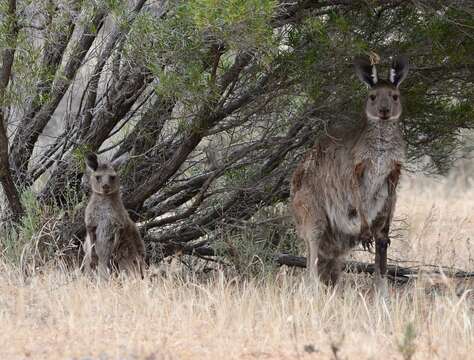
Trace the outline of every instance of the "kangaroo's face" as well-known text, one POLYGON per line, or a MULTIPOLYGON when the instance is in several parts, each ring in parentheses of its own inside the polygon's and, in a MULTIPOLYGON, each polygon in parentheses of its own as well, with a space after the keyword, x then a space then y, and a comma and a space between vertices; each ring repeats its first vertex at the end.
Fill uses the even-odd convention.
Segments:
POLYGON ((90 183, 93 191, 100 194, 107 195, 114 193, 118 191, 120 187, 119 180, 115 170, 108 164, 100 164, 98 170, 91 174, 91 179, 90 183))
POLYGON ((400 100, 400 95, 399 86, 406 77, 408 73, 408 60, 404 57, 398 57, 393 60, 390 71, 390 75, 388 80, 379 80, 375 65, 372 65, 369 58, 359 57, 354 60, 356 72, 360 79, 369 86, 369 91, 366 103, 365 110, 366 115, 369 121, 384 122, 398 120, 402 112, 402 108, 400 100))
POLYGON ((96 154, 89 154, 86 159, 86 164, 90 171, 90 185, 93 192, 102 195, 109 195, 118 192, 120 188, 120 183, 116 171, 114 167, 111 163, 107 162, 103 163, 99 163, 96 154))
POLYGON ((395 87, 388 84, 380 86, 376 86, 370 89, 367 99, 365 110, 367 118, 374 121, 385 121, 398 120, 402 112, 402 108, 400 100, 400 91, 395 87))

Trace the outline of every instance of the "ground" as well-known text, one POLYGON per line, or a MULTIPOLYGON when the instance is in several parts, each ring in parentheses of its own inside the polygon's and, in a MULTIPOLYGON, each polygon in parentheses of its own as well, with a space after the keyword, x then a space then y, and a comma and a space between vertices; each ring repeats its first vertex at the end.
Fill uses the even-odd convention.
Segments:
MULTIPOLYGON (((391 287, 389 301, 381 301, 371 290, 371 279, 365 275, 346 275, 336 289, 318 289, 303 282, 301 272, 282 268, 277 272, 260 279, 238 279, 218 271, 205 280, 173 274, 151 276, 144 281, 138 280, 100 282, 88 279, 78 273, 66 272, 56 268, 44 269, 29 277, 20 276, 19 269, 3 264, 0 273, 0 359, 254 359, 375 359, 382 355, 384 359, 468 359, 474 351, 474 296, 469 282, 454 282, 441 276, 433 279, 426 277, 409 285, 391 287)), ((461 185, 456 179, 444 180, 405 177, 400 190, 396 227, 401 228, 389 251, 390 258, 408 260, 427 264, 453 266, 473 271, 474 189, 467 179, 461 185)), ((367 257, 359 252, 355 252, 356 257, 367 257)))

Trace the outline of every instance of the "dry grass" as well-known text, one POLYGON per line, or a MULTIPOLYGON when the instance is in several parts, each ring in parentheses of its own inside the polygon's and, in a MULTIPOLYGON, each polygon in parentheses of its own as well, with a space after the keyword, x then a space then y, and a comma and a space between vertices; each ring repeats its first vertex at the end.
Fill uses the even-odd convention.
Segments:
MULTIPOLYGON (((284 358, 317 359, 374 359, 380 355, 385 359, 468 359, 474 351, 474 298, 471 291, 460 292, 448 281, 443 281, 443 287, 431 287, 424 281, 401 288, 390 288, 390 300, 387 304, 375 297, 370 287, 370 279, 363 276, 346 276, 337 289, 315 289, 301 282, 301 273, 281 272, 258 280, 237 280, 218 272, 206 279, 185 278, 173 275, 140 281, 131 279, 127 281, 100 283, 81 276, 52 269, 25 279, 14 268, 3 266, 0 277, 0 359, 181 359, 193 358, 218 359, 284 358)), ((474 190, 453 192, 449 184, 419 179, 404 182, 396 217, 404 218, 408 227, 390 249, 391 256, 437 264, 450 265, 472 270, 474 265, 470 247, 474 229, 474 190)))
POLYGON ((401 258, 411 258, 415 256, 416 260, 433 264, 473 269, 474 261, 474 223, 474 187, 467 188, 454 179, 449 181, 418 177, 414 179, 410 179, 402 184, 396 215, 407 220, 408 229, 404 241, 398 242, 403 245, 397 248, 401 251, 401 258))

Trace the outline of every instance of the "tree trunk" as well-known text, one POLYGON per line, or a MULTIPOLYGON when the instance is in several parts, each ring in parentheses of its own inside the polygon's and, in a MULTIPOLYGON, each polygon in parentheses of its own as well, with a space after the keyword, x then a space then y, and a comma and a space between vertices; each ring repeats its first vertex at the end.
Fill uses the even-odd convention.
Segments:
POLYGON ((18 27, 16 19, 16 0, 10 0, 7 13, 9 19, 6 20, 8 24, 7 39, 10 46, 3 50, 2 57, 2 67, 0 70, 0 179, 12 216, 13 222, 18 222, 24 213, 21 203, 19 194, 12 179, 9 163, 8 144, 7 131, 5 127, 5 121, 3 108, 4 104, 6 90, 8 86, 11 75, 18 33, 18 27))

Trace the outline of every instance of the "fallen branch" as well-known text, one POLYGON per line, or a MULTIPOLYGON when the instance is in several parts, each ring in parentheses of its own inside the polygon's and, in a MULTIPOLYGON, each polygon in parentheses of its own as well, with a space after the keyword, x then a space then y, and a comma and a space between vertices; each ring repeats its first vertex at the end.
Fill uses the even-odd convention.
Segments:
MULTIPOLYGON (((409 267, 405 267, 397 264, 387 264, 387 275, 390 280, 400 283, 405 283, 412 279, 419 277, 421 274, 430 275, 440 275, 452 278, 474 278, 474 272, 469 272, 450 267, 421 264, 409 267)), ((174 252, 178 254, 189 255, 193 255, 199 257, 204 257, 210 261, 209 257, 213 257, 217 255, 214 249, 208 245, 206 240, 192 245, 186 244, 174 243, 174 252)), ((287 254, 277 254, 274 259, 276 264, 280 266, 284 266, 306 268, 306 257, 287 254)), ((344 271, 348 273, 358 273, 375 274, 375 267, 373 263, 368 263, 356 261, 346 261, 344 267, 344 271)))
MULTIPOLYGON (((419 265, 411 267, 405 267, 395 264, 388 264, 387 269, 387 273, 393 280, 405 282, 412 278, 417 277, 421 274, 434 275, 443 275, 447 277, 463 278, 474 277, 474 272, 467 272, 462 270, 441 266, 433 266, 419 265)), ((297 256, 286 254, 277 254, 275 258, 276 263, 281 266, 284 265, 292 267, 306 268, 306 258, 301 256, 297 256)), ((368 263, 353 261, 347 261, 345 264, 344 270, 349 273, 364 273, 373 274, 375 271, 375 267, 373 263, 368 263)))

